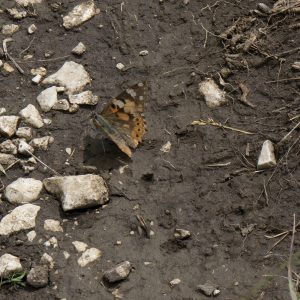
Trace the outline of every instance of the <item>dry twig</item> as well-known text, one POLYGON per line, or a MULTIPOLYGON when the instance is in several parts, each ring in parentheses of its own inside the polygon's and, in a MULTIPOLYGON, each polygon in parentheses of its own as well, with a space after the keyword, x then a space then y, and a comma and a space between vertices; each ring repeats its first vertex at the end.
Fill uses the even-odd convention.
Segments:
POLYGON ((213 119, 209 118, 207 121, 202 119, 198 120, 192 122, 191 125, 197 125, 201 126, 208 125, 214 126, 216 127, 230 130, 242 133, 249 135, 253 135, 256 133, 246 131, 232 127, 225 125, 222 124, 214 121, 213 119))
POLYGON ((8 52, 7 48, 7 44, 8 42, 12 42, 13 40, 12 38, 8 38, 3 40, 3 50, 6 57, 8 59, 12 62, 21 74, 24 74, 24 70, 20 67, 10 54, 8 52))

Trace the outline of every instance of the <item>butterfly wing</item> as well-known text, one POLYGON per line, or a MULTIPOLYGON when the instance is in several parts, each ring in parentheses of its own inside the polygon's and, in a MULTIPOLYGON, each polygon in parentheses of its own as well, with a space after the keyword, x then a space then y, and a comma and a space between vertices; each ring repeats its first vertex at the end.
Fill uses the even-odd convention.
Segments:
POLYGON ((103 110, 100 115, 96 115, 94 122, 97 127, 102 129, 115 144, 125 153, 130 157, 133 156, 130 148, 136 148, 141 141, 146 131, 146 123, 143 114, 144 109, 145 85, 141 83, 139 83, 127 89, 109 103, 103 110))

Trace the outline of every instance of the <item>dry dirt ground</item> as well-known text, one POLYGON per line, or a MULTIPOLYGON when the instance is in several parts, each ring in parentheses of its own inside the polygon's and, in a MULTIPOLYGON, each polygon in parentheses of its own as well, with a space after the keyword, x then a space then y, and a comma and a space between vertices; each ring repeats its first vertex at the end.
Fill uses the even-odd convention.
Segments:
MULTIPOLYGON (((153 1, 125 0, 111 0, 95 1, 102 12, 78 28, 67 31, 62 27, 62 17, 80 1, 47 1, 35 7, 38 16, 17 21, 23 28, 14 35, 9 50, 25 71, 24 76, 16 71, 8 76, 0 76, 0 103, 11 114, 16 114, 30 102, 38 107, 36 97, 45 87, 31 84, 30 68, 45 66, 50 74, 59 69, 65 61, 72 60, 82 64, 93 78, 91 89, 101 100, 95 110, 100 111, 106 102, 132 84, 146 80, 148 88, 145 112, 148 125, 148 131, 142 144, 135 152, 131 160, 124 155, 107 138, 101 141, 90 126, 89 115, 96 108, 83 107, 75 114, 50 111, 44 116, 52 119, 52 124, 37 131, 40 136, 50 134, 56 139, 47 152, 37 153, 42 160, 63 175, 82 174, 82 165, 95 165, 110 187, 110 203, 104 208, 65 213, 61 209, 59 201, 45 192, 36 204, 41 206, 36 228, 38 236, 33 242, 28 242, 25 232, 1 240, 0 254, 10 253, 19 257, 27 269, 39 261, 42 254, 48 252, 55 260, 55 267, 50 272, 50 284, 42 289, 4 285, 0 291, 0 299, 115 299, 111 292, 117 288, 125 299, 163 299, 168 300, 207 299, 195 288, 208 281, 215 283, 221 292, 217 299, 274 300, 290 299, 287 276, 287 264, 291 239, 290 234, 268 253, 270 248, 279 239, 267 239, 264 235, 273 235, 292 228, 294 212, 299 219, 299 130, 295 129, 284 143, 277 144, 299 121, 299 73, 291 69, 292 62, 299 60, 299 29, 289 27, 300 22, 299 14, 289 13, 271 16, 257 16, 257 27, 268 29, 261 37, 257 48, 243 54, 247 67, 229 66, 234 73, 225 81, 231 85, 228 90, 229 105, 214 109, 208 108, 198 90, 198 84, 208 76, 219 80, 218 72, 227 65, 225 55, 231 48, 218 36, 238 19, 250 15, 250 11, 257 8, 258 0, 231 1, 190 0, 186 5, 180 0, 153 1), (126 280, 115 286, 107 286, 102 283, 103 271, 124 259, 132 262, 134 269, 126 280), (84 269, 78 266, 76 252, 72 244, 74 240, 82 241, 102 250, 102 258, 84 269), (267 139, 273 141, 276 146, 277 167, 263 172, 256 172, 257 160, 262 143, 267 139), (48 218, 63 220, 64 233, 55 234, 59 244, 58 248, 47 250, 42 242, 53 236, 43 230, 43 221, 48 218), (256 133, 251 135, 209 126, 190 126, 191 121, 210 118, 227 125, 256 133), (155 234, 151 239, 138 235, 136 216, 137 211, 150 223, 155 234), (237 85, 242 82, 252 91, 249 99, 257 108, 252 108, 239 101, 241 93, 237 85), (175 228, 184 228, 192 233, 191 238, 183 241, 174 240, 175 228), (87 51, 81 58, 71 55, 71 49, 80 41, 86 45, 87 51), (67 158, 65 147, 76 148, 69 165, 64 164, 67 158), (162 153, 159 148, 169 140, 172 145, 170 153, 162 153), (26 29, 33 22, 39 28, 33 36, 27 34, 26 29), (171 288, 169 282, 175 278, 181 278, 181 284, 171 288), (23 61, 22 54, 33 54, 32 62, 23 61), (115 67, 121 61, 127 68, 122 72, 115 67), (68 251, 72 256, 66 261, 62 251, 68 251), (49 59, 43 55, 48 51, 55 53, 49 59), (146 49, 150 54, 142 57, 139 52, 146 49), (249 157, 245 155, 247 143, 250 147, 249 157), (118 169, 128 164, 122 175, 118 169), (298 76, 298 80, 279 80, 298 76), (121 240, 123 245, 115 245, 117 240, 121 240)), ((2 180, 5 185, 25 174, 16 165, 2 180)), ((28 176, 40 179, 52 176, 51 172, 43 170, 42 166, 28 176)), ((5 214, 14 207, 3 200, 0 207, 1 215, 5 214)), ((1 8, 14 7, 14 1, 0 1, 1 8)), ((10 23, 9 15, 2 13, 0 25, 10 23)), ((293 270, 299 274, 299 260, 294 259, 293 270)), ((298 252, 300 235, 296 234, 294 248, 298 252)), ((268 0, 264 3, 273 7, 274 1, 268 0)))

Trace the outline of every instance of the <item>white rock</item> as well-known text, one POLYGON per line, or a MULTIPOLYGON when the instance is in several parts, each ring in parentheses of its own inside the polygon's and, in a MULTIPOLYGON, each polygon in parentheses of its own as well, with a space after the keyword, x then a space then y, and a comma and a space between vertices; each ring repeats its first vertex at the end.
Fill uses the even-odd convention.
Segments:
POLYGON ((36 32, 37 28, 35 24, 31 24, 28 28, 28 33, 30 34, 34 34, 32 33, 36 32))
POLYGON ((259 169, 265 169, 273 167, 276 165, 276 160, 274 152, 274 148, 273 143, 269 140, 267 140, 263 143, 262 148, 259 157, 257 165, 258 170, 259 169))
POLYGON ((95 248, 90 248, 83 252, 82 256, 78 259, 78 263, 81 267, 85 267, 88 264, 96 260, 101 257, 101 251, 99 249, 95 248))
POLYGON ((4 279, 5 278, 9 277, 9 276, 19 272, 22 272, 23 269, 19 258, 10 254, 6 253, 7 254, 3 254, 0 258, 0 278, 4 279))
POLYGON ((30 230, 27 234, 28 241, 31 242, 35 239, 36 235, 36 233, 33 229, 31 232, 30 230))
POLYGON ((90 91, 84 91, 84 92, 77 94, 73 95, 69 95, 69 100, 71 104, 86 105, 96 105, 98 102, 99 98, 90 91))
POLYGON ((1 108, 0 109, 0 116, 6 113, 6 109, 3 107, 1 108))
POLYGON ((51 269, 53 268, 55 263, 53 259, 49 254, 45 253, 44 253, 41 258, 40 262, 43 264, 47 265, 51 269))
POLYGON ((4 63, 2 68, 3 68, 4 73, 9 74, 14 72, 15 71, 13 67, 8 63, 4 62, 6 63, 4 63))
POLYGON ((87 208, 105 204, 109 201, 108 194, 108 190, 105 182, 102 177, 92 174, 86 174, 88 175, 69 176, 61 177, 61 176, 44 179, 43 183, 47 191, 59 197, 62 203, 63 210, 67 211, 75 209, 87 208))
POLYGON ((44 118, 46 119, 43 119, 44 124, 47 125, 51 125, 52 124, 52 120, 48 118, 44 118))
POLYGON ((23 121, 30 125, 31 125, 36 128, 40 128, 44 126, 44 124, 41 116, 37 109, 36 109, 34 105, 30 104, 27 106, 19 112, 19 115, 25 120, 23 121))
POLYGON ((227 102, 226 95, 225 91, 222 91, 214 81, 213 79, 209 78, 204 81, 200 83, 199 84, 199 92, 204 96, 206 103, 208 107, 213 108, 223 105, 227 102))
POLYGON ((12 212, 8 214, 1 219, 0 226, 0 235, 8 235, 24 230, 31 229, 35 227, 35 221, 37 214, 40 209, 40 207, 36 205, 30 204, 26 204, 19 206, 12 210, 12 212))
POLYGON ((40 150, 44 150, 44 151, 48 150, 49 146, 54 142, 54 138, 51 136, 44 136, 46 137, 36 138, 32 139, 29 144, 34 148, 40 150))
POLYGON ((118 282, 127 278, 131 270, 131 264, 129 261, 125 261, 108 270, 104 272, 103 278, 110 283, 118 282))
POLYGON ((31 178, 18 178, 18 179, 14 181, 7 186, 5 190, 5 196, 8 201, 13 204, 19 204, 30 203, 38 199, 40 193, 43 187, 43 185, 41 181, 31 178))
POLYGON ((37 75, 36 76, 32 78, 32 82, 35 84, 39 84, 41 82, 42 78, 43 77, 39 74, 37 75))
POLYGON ((66 260, 67 259, 71 256, 70 255, 67 251, 63 251, 63 254, 66 260))
POLYGON ((24 138, 27 142, 28 141, 32 138, 33 134, 32 128, 28 127, 19 127, 16 132, 16 136, 20 138, 24 138))
POLYGON ((295 61, 292 66, 292 68, 296 70, 300 70, 300 61, 295 61))
POLYGON ((44 246, 48 247, 52 246, 50 247, 57 248, 58 246, 58 242, 56 238, 57 237, 51 237, 49 240, 44 243, 44 246))
POLYGON ((169 141, 167 142, 161 147, 160 151, 165 152, 163 153, 167 153, 170 152, 171 148, 171 142, 169 141))
POLYGON ((8 63, 4 63, 2 68, 4 75, 9 75, 9 74, 14 72, 16 70, 8 63))
POLYGON ((15 0, 18 4, 25 7, 31 4, 31 5, 40 3, 43 1, 41 0, 15 0))
POLYGON ((79 109, 79 105, 77 104, 71 104, 69 110, 70 113, 76 113, 79 109))
POLYGON ((77 251, 77 252, 81 253, 79 252, 83 252, 87 249, 88 245, 86 243, 78 241, 73 241, 72 243, 77 251))
POLYGON ((34 152, 34 148, 27 143, 26 141, 22 140, 20 140, 18 146, 18 153, 29 156, 34 152))
POLYGON ((81 42, 80 41, 77 45, 77 46, 72 49, 72 53, 78 55, 82 55, 86 50, 86 46, 81 42))
POLYGON ((17 154, 17 148, 15 144, 10 140, 7 140, 3 142, 0 145, 0 152, 8 154, 13 154, 13 155, 17 154))
POLYGON ((52 109, 57 110, 68 111, 70 107, 70 105, 68 101, 69 100, 63 99, 59 100, 54 104, 54 106, 52 108, 52 109))
POLYGON ((11 9, 8 8, 6 9, 9 14, 13 19, 18 20, 25 18, 27 16, 27 12, 25 10, 19 11, 19 10, 15 8, 11 8, 11 9))
POLYGON ((70 148, 66 148, 65 150, 68 155, 70 156, 72 153, 72 149, 70 148))
POLYGON ((8 25, 3 25, 2 28, 2 34, 5 35, 12 35, 18 31, 20 27, 18 26, 20 25, 12 24, 6 24, 8 25))
POLYGON ((125 68, 125 65, 121 63, 117 63, 116 66, 117 69, 121 70, 125 68))
POLYGON ((79 64, 72 61, 64 62, 64 65, 55 73, 49 76, 43 80, 43 84, 53 84, 65 87, 68 94, 79 92, 83 89, 85 85, 89 84, 91 82, 91 78, 82 65, 79 64))
MULTIPOLYGON (((4 61, 0 60, 0 69, 3 65, 3 62, 4 61)), ((2 107, 1 109, 3 109, 2 107)), ((6 110, 5 109, 5 111, 6 111, 6 110)))
POLYGON ((0 116, 0 136, 6 136, 10 137, 14 135, 16 131, 17 126, 20 118, 17 116, 0 116))
POLYGON ((16 162, 17 160, 15 156, 11 154, 1 153, 0 154, 0 165, 10 165, 16 162))
POLYGON ((139 55, 142 56, 146 56, 150 53, 149 52, 148 50, 144 50, 140 51, 139 55))
POLYGON ((38 67, 40 68, 31 69, 31 75, 35 76, 37 75, 41 75, 43 78, 47 73, 47 72, 46 68, 42 67, 38 67))
POLYGON ((181 280, 178 278, 176 278, 170 281, 170 286, 172 287, 179 284, 180 282, 181 284, 181 280))
POLYGON ((58 220, 50 219, 48 219, 44 221, 44 229, 48 231, 57 232, 63 232, 63 229, 58 220))
POLYGON ((57 90, 56 86, 53 86, 48 88, 43 91, 38 95, 37 100, 41 108, 44 112, 46 112, 50 111, 52 107, 56 104, 58 100, 57 97, 57 90))
POLYGON ((86 1, 76 6, 64 17, 63 18, 63 25, 66 29, 70 29, 78 26, 90 19, 95 15, 100 12, 96 7, 94 1, 86 1))
POLYGON ((178 239, 183 239, 181 240, 189 238, 191 235, 190 231, 182 229, 175 229, 174 237, 178 239))

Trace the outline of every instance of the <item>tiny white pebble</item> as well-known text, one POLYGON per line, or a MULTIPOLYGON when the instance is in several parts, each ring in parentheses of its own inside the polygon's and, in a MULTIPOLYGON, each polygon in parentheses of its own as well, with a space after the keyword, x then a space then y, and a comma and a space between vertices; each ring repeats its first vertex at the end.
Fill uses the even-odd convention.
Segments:
POLYGON ((116 68, 120 70, 124 69, 125 67, 125 65, 121 63, 117 63, 116 68))

